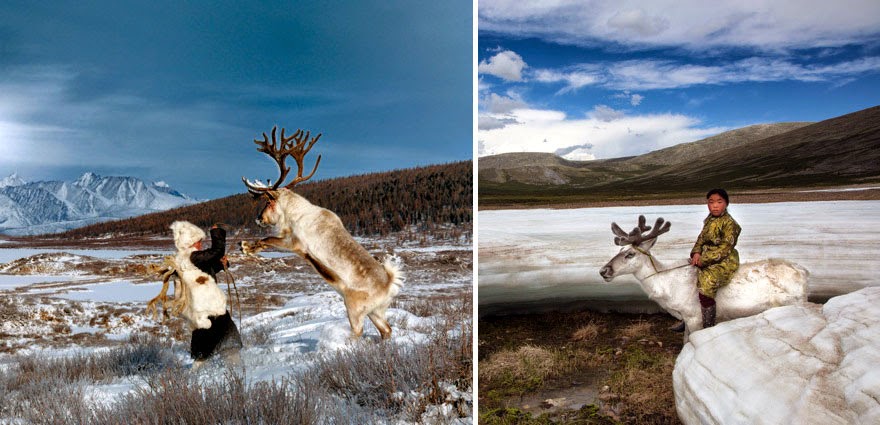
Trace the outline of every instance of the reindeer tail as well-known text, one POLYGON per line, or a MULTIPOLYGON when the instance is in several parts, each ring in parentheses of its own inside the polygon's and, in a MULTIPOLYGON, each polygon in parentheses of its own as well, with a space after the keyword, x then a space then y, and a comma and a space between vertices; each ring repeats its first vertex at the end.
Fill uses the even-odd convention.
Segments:
POLYGON ((387 274, 390 287, 389 289, 394 297, 404 285, 405 275, 401 269, 402 267, 402 262, 400 258, 394 255, 387 257, 383 265, 387 274))

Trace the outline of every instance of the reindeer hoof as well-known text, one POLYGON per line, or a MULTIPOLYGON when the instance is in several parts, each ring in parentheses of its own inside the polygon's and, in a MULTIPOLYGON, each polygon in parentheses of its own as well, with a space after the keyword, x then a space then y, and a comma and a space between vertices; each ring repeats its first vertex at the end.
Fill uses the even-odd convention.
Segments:
POLYGON ((253 256, 257 253, 256 247, 252 245, 245 241, 241 241, 240 244, 240 251, 245 255, 249 256, 253 256))

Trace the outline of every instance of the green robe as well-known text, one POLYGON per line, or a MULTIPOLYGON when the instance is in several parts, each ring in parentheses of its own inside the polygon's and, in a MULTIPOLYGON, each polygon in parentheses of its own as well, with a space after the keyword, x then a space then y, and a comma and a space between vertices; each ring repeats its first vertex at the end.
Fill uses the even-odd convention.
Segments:
POLYGON ((720 217, 714 217, 710 214, 704 221, 704 226, 690 254, 700 253, 702 266, 698 274, 698 284, 699 292, 708 297, 714 298, 717 290, 722 286, 729 284, 733 275, 739 267, 739 256, 735 247, 741 229, 737 222, 726 211, 720 217))

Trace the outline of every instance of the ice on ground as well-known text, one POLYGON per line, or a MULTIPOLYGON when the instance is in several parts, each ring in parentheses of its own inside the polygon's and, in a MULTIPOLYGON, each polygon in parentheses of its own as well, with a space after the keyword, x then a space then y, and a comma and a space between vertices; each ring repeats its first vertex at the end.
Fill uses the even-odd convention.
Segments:
MULTIPOLYGON (((614 243, 610 226, 613 221, 626 230, 636 227, 638 215, 645 215, 650 225, 659 216, 673 223, 670 232, 660 236, 652 252, 660 261, 686 259, 707 214, 705 205, 671 205, 660 206, 479 211, 479 304, 484 305, 558 299, 647 300, 631 275, 606 284, 598 274, 599 269, 620 250, 614 243)), ((799 264, 810 271, 809 289, 811 293, 830 296, 880 284, 876 278, 880 271, 880 231, 880 201, 831 201, 827 202, 796 202, 757 204, 730 204, 729 211, 743 228, 737 247, 742 262, 771 258, 782 258, 799 264)))
POLYGON ((79 286, 69 286, 66 293, 55 295, 56 297, 70 300, 121 303, 131 303, 133 302, 144 303, 155 297, 159 292, 162 286, 162 282, 154 282, 138 284, 125 280, 120 280, 116 281, 109 281, 79 286))
POLYGON ((694 332, 676 360, 673 379, 677 411, 684 424, 761 423, 808 423, 825 424, 880 423, 880 374, 876 366, 880 360, 880 288, 873 287, 833 298, 824 305, 812 304, 774 308, 758 315, 721 323, 712 328, 694 332))
POLYGON ((0 248, 0 264, 9 262, 16 259, 28 257, 39 254, 60 253, 62 252, 80 256, 92 257, 106 259, 120 259, 128 257, 144 255, 172 255, 172 250, 125 250, 103 249, 54 249, 32 248, 0 248))
MULTIPOLYGON (((262 347, 247 347, 241 356, 247 360, 249 372, 257 376, 278 376, 280 365, 286 365, 291 372, 308 366, 310 356, 350 349, 358 344, 375 343, 381 340, 381 336, 369 319, 365 319, 363 336, 359 339, 352 339, 347 314, 340 295, 332 291, 297 296, 282 308, 245 318, 242 324, 242 332, 247 332, 249 328, 271 326, 269 349, 262 347)), ((423 318, 401 309, 388 309, 387 317, 393 329, 391 341, 406 345, 425 344, 430 334, 436 326, 435 318, 423 318)))
POLYGON ((30 275, 26 275, 22 276, 18 275, 12 275, 0 274, 0 292, 4 291, 8 291, 27 286, 44 283, 67 282, 78 279, 85 279, 85 277, 73 278, 69 276, 30 275))

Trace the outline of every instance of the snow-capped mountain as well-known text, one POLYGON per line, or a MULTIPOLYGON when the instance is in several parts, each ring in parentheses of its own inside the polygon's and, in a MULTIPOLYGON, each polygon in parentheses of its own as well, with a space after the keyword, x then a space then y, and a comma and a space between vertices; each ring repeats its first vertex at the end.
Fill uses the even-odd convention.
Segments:
POLYGON ((0 188, 12 186, 19 186, 27 183, 15 173, 14 173, 9 176, 2 179, 0 179, 0 188))
POLYGON ((162 182, 148 184, 136 177, 102 176, 87 172, 74 181, 49 181, 27 182, 15 174, 0 180, 0 233, 15 235, 36 234, 62 231, 102 221, 135 216, 191 204, 197 202, 162 182))

